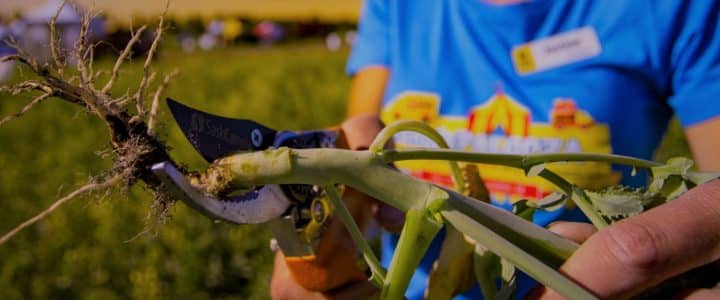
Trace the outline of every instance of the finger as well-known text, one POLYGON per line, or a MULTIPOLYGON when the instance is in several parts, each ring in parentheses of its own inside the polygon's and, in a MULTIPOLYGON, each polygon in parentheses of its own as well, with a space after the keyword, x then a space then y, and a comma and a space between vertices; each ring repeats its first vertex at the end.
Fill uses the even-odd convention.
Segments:
POLYGON ((551 223, 548 227, 548 230, 573 241, 581 244, 587 240, 591 235, 597 232, 597 228, 591 224, 588 223, 559 221, 551 223))
POLYGON ((341 128, 345 136, 348 148, 352 150, 360 150, 367 149, 371 144, 377 134, 383 127, 381 122, 376 114, 361 114, 345 121, 341 126, 341 128))
POLYGON ((378 223, 386 230, 393 233, 399 234, 402 230, 405 219, 405 214, 400 210, 384 203, 378 201, 374 201, 372 207, 373 216, 378 223))
POLYGON ((687 293, 685 297, 681 298, 683 299, 688 300, 701 300, 720 299, 720 289, 698 289, 687 293))
POLYGON ((272 299, 277 300, 285 299, 289 300, 300 299, 319 300, 334 299, 375 299, 379 297, 379 290, 369 282, 365 280, 355 281, 329 291, 324 293, 307 290, 296 281, 287 267, 284 262, 285 259, 281 252, 277 252, 271 280, 271 286, 270 291, 272 299))
MULTIPOLYGON (((665 279, 701 265, 717 260, 720 256, 720 209, 720 180, 715 180, 698 187, 686 193, 678 199, 637 216, 624 220, 593 235, 581 246, 560 269, 602 298, 619 298, 628 297, 665 279)), ((556 294, 548 293, 544 299, 557 298, 556 294)))
POLYGON ((295 280, 285 263, 285 259, 281 252, 276 253, 270 285, 270 290, 271 298, 275 300, 294 299, 303 299, 316 300, 327 299, 320 293, 310 291, 304 288, 297 282, 295 280))

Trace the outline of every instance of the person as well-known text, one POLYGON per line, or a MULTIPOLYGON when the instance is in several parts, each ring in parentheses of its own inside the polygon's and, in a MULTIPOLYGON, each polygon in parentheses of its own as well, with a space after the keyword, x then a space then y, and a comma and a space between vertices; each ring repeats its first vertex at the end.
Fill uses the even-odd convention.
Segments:
MULTIPOLYGON (((649 159, 658 145, 672 115, 676 115, 684 129, 698 167, 703 170, 720 170, 720 157, 713 152, 720 144, 720 140, 711 138, 720 127, 720 84, 720 1, 715 1, 526 1, 514 0, 400 1, 366 0, 356 42, 347 65, 348 73, 353 76, 349 104, 349 120, 359 128, 358 118, 371 125, 373 116, 385 122, 407 119, 422 121, 436 127, 454 149, 500 153, 572 152, 614 153, 649 159)), ((633 276, 623 272, 589 272, 581 267, 600 249, 630 243, 615 237, 636 236, 658 238, 669 245, 630 245, 648 250, 654 259, 697 249, 685 248, 706 240, 710 257, 703 256, 701 263, 716 261, 717 240, 700 225, 681 222, 667 224, 658 237, 642 231, 645 227, 632 225, 668 221, 669 207, 639 216, 593 235, 563 268, 568 275, 586 279, 604 275, 633 276)), ((518 199, 539 200, 552 191, 552 186, 536 178, 527 179, 518 171, 482 165, 480 169, 494 203, 507 208, 518 199)), ((617 184, 636 186, 644 184, 646 179, 628 169, 596 163, 558 166, 556 171, 580 186, 594 188, 617 184)), ((684 263, 665 267, 671 270, 650 279, 622 282, 593 279, 587 287, 600 295, 638 292, 631 287, 643 287, 698 264, 684 263)), ((443 185, 452 183, 445 164, 429 162, 406 162, 397 164, 404 172, 443 185)), ((422 298, 430 267, 439 247, 440 237, 430 249, 412 280, 406 296, 410 299, 422 298)), ((535 215, 534 222, 542 226, 558 220, 582 220, 578 209, 563 209, 535 215)), ((704 203, 709 212, 718 211, 718 205, 699 192, 672 203, 672 210, 692 209, 694 201, 704 203)), ((411 133, 401 133, 395 137, 396 147, 433 146, 429 141, 411 133)), ((387 266, 398 237, 389 232, 383 236, 382 262, 387 266)), ((388 207, 378 209, 380 219, 395 215, 388 207)), ((472 289, 458 299, 481 297, 477 289, 472 289)), ((575 237, 584 227, 563 225, 574 229, 564 233, 575 237)), ((273 291, 285 281, 273 277, 273 291)), ((529 291, 530 284, 521 284, 521 295, 529 291)), ((620 264, 633 264, 632 255, 629 261, 618 258, 620 264)), ((652 261, 642 263, 652 266, 661 262, 652 261)), ((377 131, 365 130, 370 137, 377 131)))

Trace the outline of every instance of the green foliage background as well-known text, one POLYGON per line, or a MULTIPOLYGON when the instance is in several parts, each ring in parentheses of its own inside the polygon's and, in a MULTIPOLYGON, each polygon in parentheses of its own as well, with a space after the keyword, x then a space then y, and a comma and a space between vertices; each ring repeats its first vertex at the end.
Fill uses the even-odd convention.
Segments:
MULTIPOLYGON (((260 227, 217 224, 180 204, 174 206, 170 219, 163 225, 155 226, 147 220, 151 199, 140 185, 131 190, 92 195, 73 201, 0 247, 0 299, 51 299, 61 298, 84 299, 188 299, 227 298, 250 299, 266 299, 272 256, 268 247, 269 233, 260 227), (134 237, 148 228, 147 233, 134 237)), ((233 117, 250 118, 278 129, 310 129, 338 124, 344 118, 346 94, 349 82, 343 71, 347 51, 329 53, 317 42, 267 48, 241 47, 189 54, 167 47, 161 52, 155 68, 164 74, 177 67, 182 73, 173 80, 167 95, 203 110, 233 117)), ((101 159, 97 151, 108 149, 107 133, 100 123, 72 105, 56 100, 49 100, 19 119, 0 127, 0 233, 4 233, 48 206, 57 198, 71 191, 108 167, 108 161, 101 159)), ((175 159, 197 170, 206 165, 182 136, 163 104, 161 117, 165 125, 161 128, 175 159)), ((659 158, 687 154, 687 146, 675 122, 659 154, 659 158)), ((138 59, 127 65, 115 93, 123 93, 139 80, 142 60, 138 59)), ((0 116, 16 112, 27 100, 0 94, 0 116)), ((113 61, 104 59, 97 62, 97 67, 109 67, 113 61)), ((14 80, 27 78, 27 72, 18 74, 14 80)))
MULTIPOLYGON (((272 256, 268 246, 270 234, 258 226, 240 226, 217 224, 179 203, 172 209, 171 218, 162 226, 146 226, 151 199, 139 184, 132 190, 93 195, 74 200, 0 247, 0 299, 154 299, 199 299, 216 298, 267 299, 272 256), (147 228, 151 231, 130 240, 147 228)), ((270 48, 243 47, 186 54, 168 47, 161 52, 155 68, 166 73, 178 67, 182 73, 171 82, 167 95, 201 109, 223 115, 253 119, 278 129, 309 129, 339 124, 345 113, 345 100, 349 82, 343 70, 347 52, 328 53, 319 42, 315 44, 288 45, 270 48)), ((72 105, 56 100, 48 100, 22 118, 0 126, 0 232, 4 233, 47 207, 59 196, 65 195, 110 165, 96 151, 109 149, 107 133, 102 124, 72 105)), ((175 159, 197 170, 206 165, 181 134, 164 105, 161 109, 164 125, 161 129, 175 159)), ((125 70, 115 92, 122 93, 139 81, 143 60, 135 59, 125 70)), ((28 99, 1 95, 0 100, 0 116, 16 112, 28 99)), ((96 68, 112 66, 108 58, 97 61, 96 68)), ((18 73, 14 80, 28 78, 28 72, 18 73)))

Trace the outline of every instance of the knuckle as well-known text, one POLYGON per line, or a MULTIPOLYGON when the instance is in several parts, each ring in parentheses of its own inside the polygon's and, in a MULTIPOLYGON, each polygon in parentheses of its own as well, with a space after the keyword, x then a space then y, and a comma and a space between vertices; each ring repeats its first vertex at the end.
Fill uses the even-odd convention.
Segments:
POLYGON ((629 270, 644 273, 651 273, 665 263, 660 246, 662 243, 662 232, 644 224, 629 220, 612 226, 601 232, 605 243, 607 246, 609 257, 629 270))

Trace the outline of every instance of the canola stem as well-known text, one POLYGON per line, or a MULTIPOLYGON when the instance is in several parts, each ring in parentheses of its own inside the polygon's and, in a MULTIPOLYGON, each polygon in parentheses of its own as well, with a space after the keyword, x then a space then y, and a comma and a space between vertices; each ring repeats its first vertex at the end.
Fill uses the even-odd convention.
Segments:
POLYGON ((486 246, 489 250, 498 254, 540 282, 556 291, 562 296, 568 299, 598 299, 596 297, 563 275, 547 265, 537 258, 531 255, 502 237, 489 228, 477 222, 468 216, 459 211, 450 209, 441 212, 442 216, 450 224, 462 232, 468 235, 481 244, 486 246))
MULTIPOLYGON (((370 153, 379 154, 383 151, 385 144, 396 134, 403 131, 411 131, 421 134, 435 142, 440 148, 449 149, 449 146, 445 140, 436 130, 425 123, 417 121, 407 120, 403 120, 391 124, 380 131, 369 148, 370 153)), ((456 191, 463 193, 466 187, 464 178, 456 161, 448 161, 456 191)))
POLYGON ((405 149, 403 150, 385 150, 378 153, 383 160, 388 163, 405 160, 441 160, 462 161, 496 165, 501 165, 519 168, 527 170, 536 165, 559 162, 604 162, 647 169, 662 165, 657 162, 619 155, 592 153, 539 153, 523 155, 511 154, 486 153, 441 149, 405 149))
POLYGON ((583 190, 579 189, 557 174, 545 168, 538 176, 542 177, 552 183, 565 192, 565 193, 578 207, 588 218, 596 228, 601 229, 607 227, 608 223, 603 218, 594 208, 592 204, 587 197, 583 190))
MULTIPOLYGON (((570 282, 553 268, 558 267, 576 249, 577 245, 498 208, 470 199, 459 194, 410 177, 387 166, 382 158, 368 152, 333 149, 266 150, 262 155, 237 154, 225 161, 233 172, 232 181, 238 184, 311 184, 330 186, 335 183, 344 183, 379 200, 392 205, 408 213, 405 227, 383 286, 385 298, 402 298, 409 280, 432 239, 442 225, 438 218, 440 214, 457 228, 502 257, 512 257, 511 262, 521 268, 532 271, 530 275, 554 280, 543 280, 547 285, 567 296, 587 295, 582 288, 570 282), (469 222, 463 226, 456 224, 458 215, 469 222), (477 234, 494 233, 494 238, 489 240, 477 234), (491 245, 486 244, 496 242, 502 240, 501 244, 491 245), (483 229, 474 228, 481 225, 483 229)), ((357 229, 354 234, 360 249, 364 248, 361 235, 357 229)), ((336 209, 340 212, 344 206, 334 194, 336 209)), ((349 224, 355 224, 348 213, 344 220, 349 224)), ((331 196, 334 190, 328 189, 331 196)), ((347 225, 352 232, 353 226, 347 225)), ((370 262, 371 267, 377 264, 370 262)))
POLYGON ((371 277, 369 280, 378 287, 382 287, 383 283, 385 280, 385 272, 380 263, 367 242, 364 238, 352 216, 343 203, 338 189, 331 185, 324 187, 330 200, 334 206, 339 218, 340 218, 350 234, 355 244, 361 252, 372 273, 371 277))
POLYGON ((382 288, 380 299, 403 299, 406 290, 409 284, 411 278, 432 241, 435 236, 442 227, 442 223, 435 221, 426 210, 411 210, 406 213, 406 220, 390 265, 387 277, 382 288))

